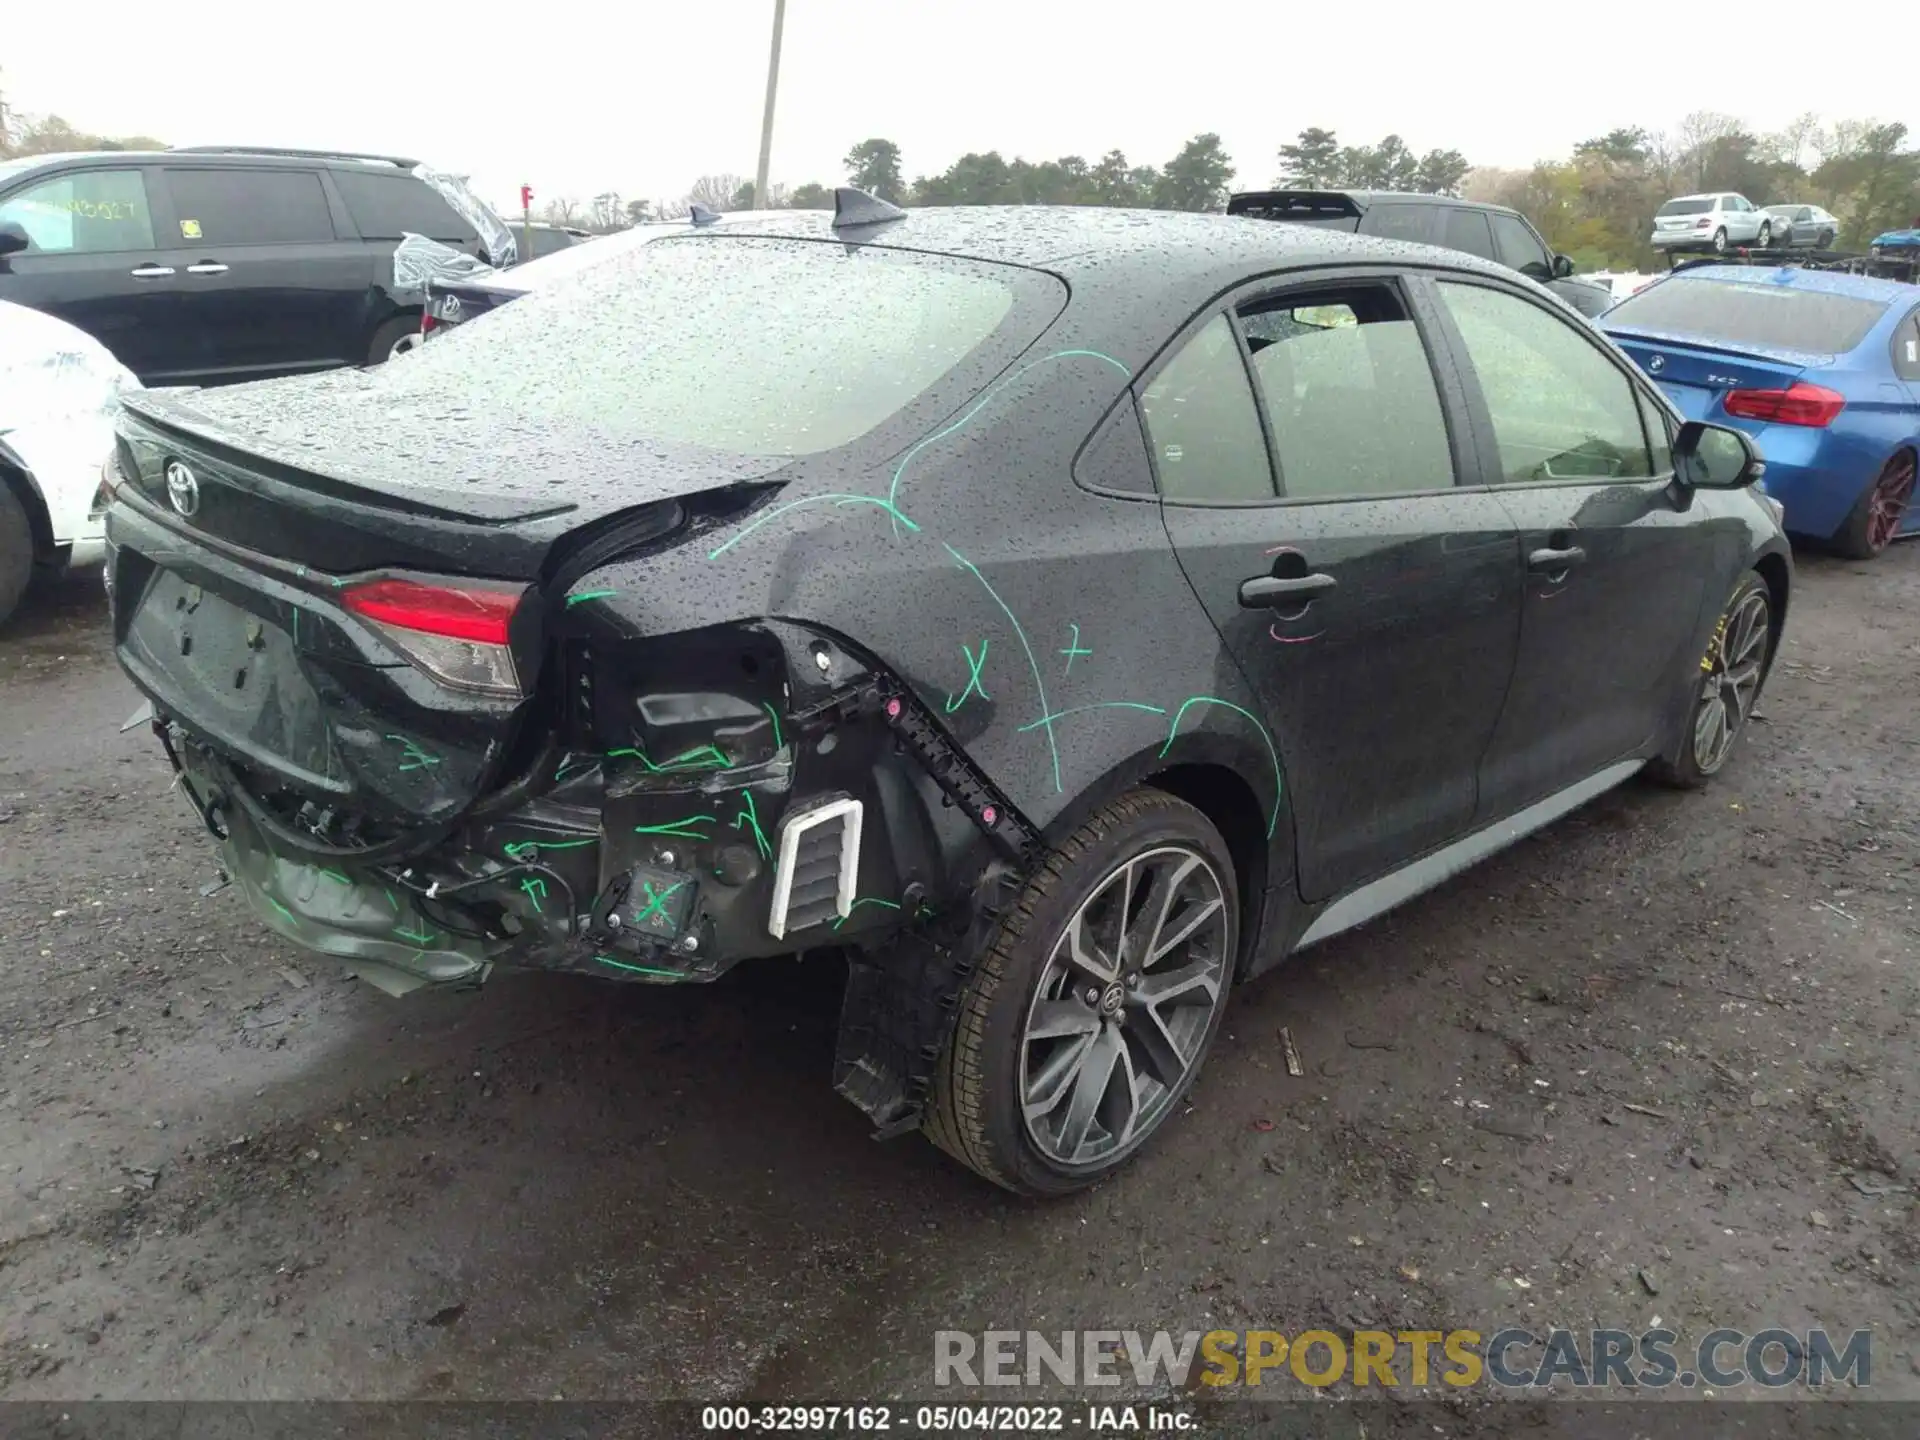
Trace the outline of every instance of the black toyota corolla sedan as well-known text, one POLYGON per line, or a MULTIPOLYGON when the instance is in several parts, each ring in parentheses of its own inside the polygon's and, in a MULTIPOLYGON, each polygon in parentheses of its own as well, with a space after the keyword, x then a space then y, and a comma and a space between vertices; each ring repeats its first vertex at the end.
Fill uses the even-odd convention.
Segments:
POLYGON ((916 1129, 1001 1186, 1059 1194, 1112 1171, 1175 1114, 1219 1028, 1234 983, 1378 914, 1643 770, 1691 787, 1723 767, 1767 673, 1789 600, 1790 555, 1746 437, 1679 418, 1609 342, 1521 277, 1463 254, 1235 217, 1054 208, 899 210, 845 191, 836 210, 660 239, 378 370, 128 399, 108 524, 116 650, 239 890, 266 926, 391 990, 479 981, 498 965, 578 971, 629 984, 707 982, 744 960, 834 946, 850 963, 833 1080, 886 1134, 916 1129))

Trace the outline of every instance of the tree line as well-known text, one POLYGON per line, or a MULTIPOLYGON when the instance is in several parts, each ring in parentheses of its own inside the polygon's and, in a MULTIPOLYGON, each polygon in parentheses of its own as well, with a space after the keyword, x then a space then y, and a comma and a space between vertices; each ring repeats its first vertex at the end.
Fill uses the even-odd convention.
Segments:
MULTIPOLYGON (((1920 219, 1920 157, 1904 123, 1800 116, 1778 132, 1761 133, 1731 115, 1704 111, 1689 114, 1668 131, 1626 126, 1583 141, 1566 158, 1544 159, 1525 169, 1476 168, 1457 148, 1417 151, 1397 134, 1373 144, 1345 145, 1333 130, 1309 126, 1276 151, 1273 187, 1373 189, 1454 195, 1507 205, 1527 215, 1555 248, 1570 255, 1580 268, 1648 269, 1658 263, 1649 243, 1652 215, 1666 198, 1688 192, 1738 191, 1756 204, 1817 203, 1840 218, 1842 247, 1863 248, 1876 234, 1920 219)), ((1091 160, 1077 154, 1035 161, 994 151, 964 153, 943 171, 909 178, 901 146, 886 138, 868 138, 853 145, 842 161, 845 182, 902 205, 1069 204, 1207 211, 1222 209, 1238 172, 1217 133, 1196 134, 1163 164, 1136 164, 1118 148, 1091 160)), ((700 176, 680 197, 630 200, 613 189, 585 198, 562 195, 540 201, 538 215, 547 222, 599 232, 684 216, 697 204, 719 212, 753 207, 753 185, 737 173, 700 176)), ((35 120, 9 111, 0 96, 0 157, 56 151, 166 148, 151 136, 113 137, 82 133, 56 115, 35 120)), ((832 189, 817 182, 772 185, 767 203, 774 208, 829 208, 832 189)))

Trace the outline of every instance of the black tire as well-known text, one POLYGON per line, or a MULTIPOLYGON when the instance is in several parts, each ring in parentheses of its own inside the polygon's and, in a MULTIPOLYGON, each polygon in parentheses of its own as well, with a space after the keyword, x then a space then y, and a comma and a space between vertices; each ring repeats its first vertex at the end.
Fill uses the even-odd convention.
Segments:
POLYGON ((1766 676, 1773 643, 1771 593, 1761 575, 1749 571, 1735 587, 1719 617, 1705 655, 1683 682, 1693 697, 1674 758, 1660 757, 1648 765, 1649 776, 1674 788, 1699 789, 1723 769, 1744 731, 1766 676), (1719 707, 1728 730, 1722 744, 1702 745, 1703 724, 1710 726, 1709 707, 1719 707), (1751 665, 1751 685, 1745 678, 1751 665))
POLYGON ((1762 222, 1756 241, 1756 247, 1763 250, 1771 247, 1772 233, 1770 222, 1762 222))
POLYGON ((1870 485, 1865 488, 1845 522, 1832 540, 1840 555, 1857 560, 1871 560, 1884 553, 1897 535, 1901 517, 1913 502, 1915 489, 1915 456, 1911 450, 1902 450, 1889 459, 1870 485), (1890 526, 1886 517, 1889 504, 1898 507, 1890 526))
POLYGON ((1816 248, 1824 250, 1831 250, 1837 243, 1837 231, 1827 230, 1822 232, 1816 238, 1816 248))
MULTIPOLYGON (((961 996, 955 1028, 938 1063, 923 1130, 934 1143, 987 1179, 1020 1195, 1055 1196, 1077 1191, 1114 1171, 1163 1129, 1197 1076, 1220 1025, 1235 972, 1240 942, 1239 896, 1231 854, 1216 828, 1198 809, 1165 792, 1142 787, 1098 811, 1046 859, 1005 917, 961 996), (1104 1102, 1114 1093, 1109 1084, 1089 1089, 1102 1100, 1097 1119, 1079 1128, 1084 1137, 1094 1127, 1115 1146, 1110 1153, 1077 1165, 1043 1152, 1031 1131, 1048 1117, 1029 1123, 1022 1102, 1023 1065, 1031 1047, 1048 1043, 1027 1033, 1041 1002, 1059 1007, 1086 1003, 1093 1027, 1071 1075, 1090 1070, 1086 1057, 1105 1044, 1125 1052, 1130 1076, 1139 1062, 1127 1036, 1166 1037, 1166 1029, 1148 1029, 1137 1011, 1103 994, 1097 1004, 1059 952, 1068 927, 1085 908, 1093 915, 1108 887, 1127 865, 1184 864, 1182 852, 1205 863, 1186 871, 1221 899, 1220 924, 1210 903, 1196 908, 1207 916, 1197 968, 1219 961, 1219 976, 1205 1021, 1189 1018, 1188 1055, 1174 1057, 1187 1067, 1174 1085, 1151 1079, 1160 1089, 1148 1116, 1112 1135, 1104 1102), (1065 976, 1068 985, 1043 1002, 1039 987, 1065 976)), ((1125 991, 1124 1004, 1133 1008, 1148 989, 1129 964, 1115 966, 1107 991, 1125 991)), ((1083 1088, 1069 1079, 1059 1086, 1070 1113, 1083 1088)), ((1082 1042, 1061 1032, 1061 1049, 1071 1050, 1082 1042)), ((1090 917, 1085 934, 1091 937, 1101 922, 1090 917)))
POLYGON ((1724 254, 1728 249, 1728 235, 1725 228, 1721 227, 1714 232, 1711 241, 1712 250, 1716 253, 1724 254))
POLYGON ((36 577, 35 546, 31 522, 21 501, 11 486, 0 479, 0 625, 4 625, 12 616, 36 577))
POLYGON ((371 366, 384 363, 393 355, 395 348, 410 337, 419 337, 421 321, 420 315, 404 314, 385 322, 376 330, 370 343, 367 364, 371 366))

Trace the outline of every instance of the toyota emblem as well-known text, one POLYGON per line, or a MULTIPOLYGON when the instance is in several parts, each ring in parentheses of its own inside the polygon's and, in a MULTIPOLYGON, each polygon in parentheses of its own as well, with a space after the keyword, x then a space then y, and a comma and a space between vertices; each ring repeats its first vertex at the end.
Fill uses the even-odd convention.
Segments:
POLYGON ((177 513, 184 517, 192 517, 197 512, 200 502, 200 493, 197 479, 191 469, 179 461, 171 461, 165 467, 165 478, 169 500, 177 513))
POLYGON ((1657 374, 1664 370, 1666 357, 1656 354, 1649 358, 1647 366, 1649 372, 1657 374))

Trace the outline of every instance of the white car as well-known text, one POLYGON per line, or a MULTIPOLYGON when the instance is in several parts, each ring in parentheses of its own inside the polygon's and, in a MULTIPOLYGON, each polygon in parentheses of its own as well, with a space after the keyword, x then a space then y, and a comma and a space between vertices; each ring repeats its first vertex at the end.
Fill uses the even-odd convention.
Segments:
POLYGON ((103 505, 98 502, 105 467, 114 447, 113 421, 122 391, 138 388, 138 380, 101 343, 63 320, 21 305, 0 300, 0 624, 12 615, 36 573, 99 560, 104 554, 103 505))
POLYGON ((1730 248, 1744 246, 1767 248, 1774 237, 1775 221, 1770 213, 1757 207, 1739 193, 1721 192, 1676 197, 1663 204, 1656 213, 1651 238, 1652 247, 1659 250, 1702 249, 1722 254, 1730 248))

